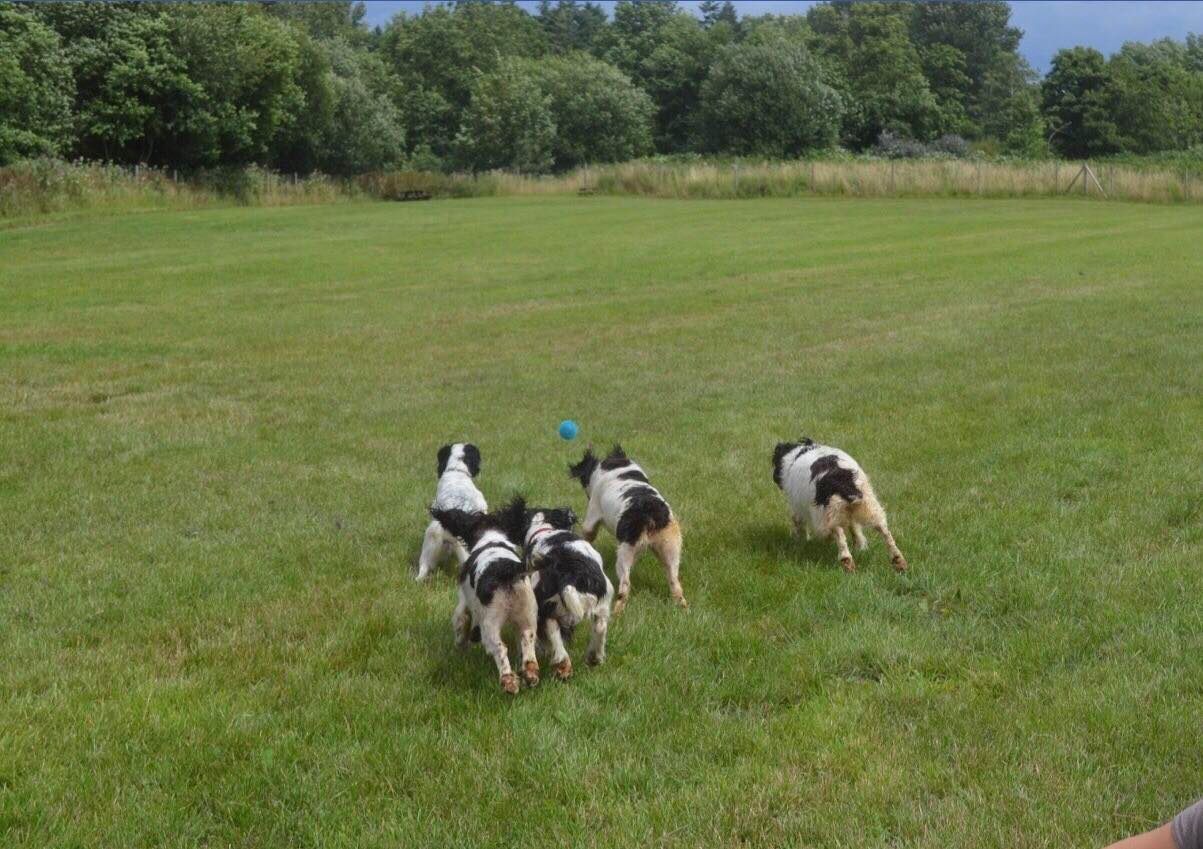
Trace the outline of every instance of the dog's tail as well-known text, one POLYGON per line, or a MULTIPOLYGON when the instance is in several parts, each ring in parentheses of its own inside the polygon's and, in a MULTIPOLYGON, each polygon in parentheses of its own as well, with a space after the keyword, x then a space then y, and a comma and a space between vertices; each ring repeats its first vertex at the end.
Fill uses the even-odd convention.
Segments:
POLYGON ((582 601, 576 589, 570 585, 566 585, 561 590, 560 596, 565 606, 574 618, 578 622, 584 618, 585 613, 582 601))
POLYGON ((481 535, 482 528, 488 518, 484 513, 471 513, 457 509, 445 509, 431 508, 430 513, 433 519, 440 523, 447 531, 471 547, 481 535))

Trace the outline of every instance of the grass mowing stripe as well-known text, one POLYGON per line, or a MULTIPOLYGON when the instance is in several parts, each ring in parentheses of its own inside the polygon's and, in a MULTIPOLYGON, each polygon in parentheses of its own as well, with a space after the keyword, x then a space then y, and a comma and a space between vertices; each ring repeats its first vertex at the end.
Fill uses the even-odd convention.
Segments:
POLYGON ((357 204, 68 218, 0 234, 0 577, 0 828, 7 845, 631 845, 1095 845, 1163 818, 1198 794, 1203 756, 1186 745, 1203 721, 1200 500, 1200 293, 1193 241, 1203 210, 1053 201, 655 201, 626 198, 511 198, 414 205, 357 204), (494 502, 517 490, 582 508, 582 493, 563 471, 587 441, 621 440, 671 500, 686 528, 682 579, 694 608, 678 614, 652 561, 636 565, 631 606, 613 628, 608 666, 504 701, 484 653, 452 651, 448 625, 454 590, 448 571, 422 587, 411 583, 439 443, 468 436, 483 447, 485 494, 494 502), (845 577, 829 545, 794 542, 768 469, 772 442, 809 433, 847 447, 872 474, 914 572, 896 577, 875 543, 845 577), (566 415, 582 423, 582 440, 562 443, 553 428, 566 415))

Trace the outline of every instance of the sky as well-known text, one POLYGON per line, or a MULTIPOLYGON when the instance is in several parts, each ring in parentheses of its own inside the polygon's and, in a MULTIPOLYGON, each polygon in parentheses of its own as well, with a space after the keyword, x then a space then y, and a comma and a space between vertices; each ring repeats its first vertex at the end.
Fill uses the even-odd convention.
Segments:
MULTIPOLYGON (((1025 32, 1020 51, 1037 70, 1045 72, 1052 56, 1060 48, 1080 45, 1092 46, 1109 55, 1130 40, 1145 42, 1167 36, 1181 40, 1190 32, 1203 34, 1203 3, 1188 0, 1031 0, 1017 0, 1011 3, 1013 23, 1025 32)), ((807 0, 743 0, 735 4, 742 15, 803 13, 813 3, 807 0)), ((424 0, 373 0, 367 3, 367 20, 370 25, 383 24, 399 11, 420 12, 425 4, 424 0)), ((683 0, 682 7, 696 8, 697 0, 683 0)), ((537 4, 531 0, 520 4, 533 11, 537 4)))

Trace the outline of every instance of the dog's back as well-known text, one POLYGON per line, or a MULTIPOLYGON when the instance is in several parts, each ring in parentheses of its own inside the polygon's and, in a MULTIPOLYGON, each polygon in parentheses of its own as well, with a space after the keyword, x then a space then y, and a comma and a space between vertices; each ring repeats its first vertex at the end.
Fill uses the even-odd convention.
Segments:
POLYGON ((540 629, 550 616, 556 616, 562 628, 570 631, 584 616, 588 615, 594 604, 604 601, 609 604, 612 587, 603 570, 601 557, 593 547, 575 534, 568 531, 558 531, 539 541, 529 555, 538 570, 533 579, 535 594, 539 607, 540 629))
POLYGON ((865 499, 869 481, 860 466, 850 455, 839 449, 805 439, 798 443, 778 443, 774 453, 774 480, 784 493, 796 514, 802 515, 852 505, 865 499))
POLYGON ((466 512, 487 512, 487 502, 474 481, 480 470, 480 454, 476 446, 470 443, 456 443, 443 446, 438 453, 438 469, 439 477, 433 507, 444 510, 462 510, 466 512))

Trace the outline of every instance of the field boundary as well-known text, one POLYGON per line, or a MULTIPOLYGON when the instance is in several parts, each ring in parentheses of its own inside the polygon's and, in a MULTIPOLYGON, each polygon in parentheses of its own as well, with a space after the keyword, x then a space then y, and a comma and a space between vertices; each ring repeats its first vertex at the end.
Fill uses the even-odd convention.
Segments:
POLYGON ((219 206, 276 206, 370 200, 540 195, 625 195, 673 199, 729 199, 821 196, 897 198, 941 197, 1026 198, 1073 196, 1088 199, 1170 204, 1203 202, 1203 178, 1189 170, 1094 161, 1088 164, 1093 180, 1074 179, 1088 163, 1052 160, 1016 162, 948 158, 915 160, 861 158, 760 162, 690 162, 645 160, 580 168, 558 175, 531 175, 497 171, 472 174, 397 170, 343 178, 320 175, 283 174, 256 167, 211 170, 183 176, 172 169, 50 160, 32 160, 0 168, 0 219, 35 218, 59 212, 205 208, 219 206))

